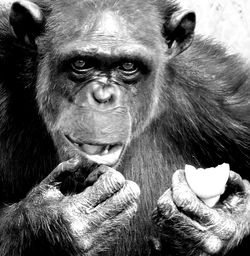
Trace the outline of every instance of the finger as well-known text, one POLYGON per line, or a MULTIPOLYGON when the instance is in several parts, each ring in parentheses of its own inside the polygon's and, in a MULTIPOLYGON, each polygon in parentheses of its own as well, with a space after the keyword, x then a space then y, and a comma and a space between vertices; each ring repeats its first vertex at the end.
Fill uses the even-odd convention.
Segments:
POLYGON ((107 171, 107 167, 103 166, 99 166, 99 167, 89 174, 88 176, 84 182, 83 186, 86 187, 93 185, 98 179, 99 177, 107 171))
MULTIPOLYGON (((132 204, 127 205, 127 208, 123 211, 118 214, 114 219, 110 219, 110 218, 103 222, 101 223, 103 223, 102 227, 106 226, 107 227, 111 227, 111 230, 115 230, 116 231, 122 228, 128 224, 129 224, 129 221, 135 216, 138 209, 138 204, 135 202, 130 203, 132 204)), ((107 231, 107 228, 106 229, 107 231)))
POLYGON ((212 234, 207 236, 206 237, 206 238, 202 240, 204 250, 206 251, 201 254, 201 256, 205 256, 218 254, 218 252, 220 252, 223 247, 223 241, 217 236, 212 234))
MULTIPOLYGON (((184 252, 188 252, 193 251, 192 255, 200 255, 199 252, 204 251, 203 242, 207 238, 208 238, 213 234, 207 228, 200 225, 185 215, 181 212, 177 213, 179 214, 174 215, 169 219, 162 223, 160 227, 160 233, 164 234, 164 241, 163 246, 169 248, 180 248, 180 244, 184 252)), ((173 250, 171 255, 178 255, 178 253, 173 250)))
POLYGON ((228 180, 226 186, 227 186, 226 191, 234 194, 238 192, 245 192, 245 186, 243 181, 241 177, 238 173, 231 171, 230 171, 228 180))
POLYGON ((105 201, 95 207, 92 208, 87 210, 86 213, 91 214, 90 220, 91 219, 96 222, 96 224, 100 225, 103 221, 109 218, 112 218, 117 215, 121 213, 125 210, 127 210, 130 205, 138 201, 139 199, 140 194, 140 190, 137 184, 131 181, 126 181, 122 189, 109 198, 105 201))
POLYGON ((250 195, 250 184, 248 180, 243 180, 244 186, 245 186, 245 190, 247 195, 250 195))
POLYGON ((74 200, 83 204, 91 208, 95 207, 97 205, 113 195, 113 194, 117 192, 123 187, 125 183, 125 179, 123 175, 119 172, 118 172, 111 168, 106 166, 102 166, 101 168, 101 172, 103 172, 98 179, 93 185, 86 188, 83 192, 79 194, 73 195, 73 200, 74 200))
POLYGON ((191 189, 187 183, 184 170, 178 170, 173 174, 172 179, 172 192, 173 200, 177 207, 182 210, 188 213, 195 213, 198 215, 202 214, 207 211, 210 212, 210 208, 201 202, 201 201, 191 189))
POLYGON ((234 220, 225 216, 227 215, 223 211, 218 209, 209 207, 200 200, 196 196, 189 187, 186 181, 185 176, 184 170, 179 170, 174 173, 172 180, 173 201, 176 205, 178 209, 196 221, 200 224, 209 228, 212 228, 215 233, 220 235, 224 237, 225 239, 232 236, 236 229, 234 220))
POLYGON ((194 255, 203 255, 202 252, 205 255, 209 255, 217 253, 222 247, 222 241, 220 237, 214 234, 214 230, 208 227, 200 225, 200 224, 187 216, 183 212, 178 212, 169 218, 167 217, 160 227, 162 233, 166 235, 168 241, 174 248, 178 244, 183 246, 181 247, 188 251, 193 250, 194 246, 189 246, 196 244, 195 251, 194 255), (173 240, 173 236, 175 239, 173 240))
POLYGON ((122 212, 115 217, 111 219, 107 219, 100 224, 102 225, 92 227, 91 229, 90 240, 88 244, 84 244, 85 251, 89 251, 89 255, 97 255, 100 250, 103 251, 103 249, 115 240, 121 239, 122 241, 124 232, 121 232, 123 228, 125 228, 129 223, 132 218, 133 218, 137 211, 138 207, 137 203, 133 202, 135 203, 133 203, 127 207, 127 209, 122 212))
POLYGON ((153 215, 153 220, 158 227, 160 227, 164 234, 174 234, 172 235, 181 239, 183 238, 183 234, 188 233, 188 230, 192 230, 193 234, 195 229, 195 236, 193 237, 189 236, 189 242, 191 238, 195 242, 199 242, 201 247, 206 249, 206 251, 211 252, 217 252, 218 247, 221 246, 220 240, 217 236, 213 234, 213 230, 210 230, 209 227, 201 225, 197 222, 191 218, 187 216, 184 212, 178 211, 175 204, 171 199, 172 197, 172 193, 170 189, 163 194, 158 201, 158 205, 156 210, 153 215))
POLYGON ((172 190, 170 189, 168 189, 159 199, 157 202, 157 210, 158 214, 164 214, 165 217, 168 216, 170 217, 178 212, 178 208, 177 210, 176 206, 173 201, 172 194, 172 190))
POLYGON ((110 225, 110 231, 112 226, 112 228, 117 229, 122 225, 128 224, 128 221, 134 216, 137 211, 138 207, 137 203, 140 192, 138 187, 135 183, 132 185, 125 185, 127 186, 126 190, 130 190, 130 192, 120 191, 119 191, 119 195, 115 195, 114 198, 108 200, 101 205, 99 205, 94 209, 92 210, 91 214, 92 214, 89 220, 96 229, 100 229, 101 226, 110 225), (124 197, 125 193, 127 195, 124 197))
POLYGON ((138 202, 140 194, 140 189, 138 185, 135 182, 126 180, 124 185, 122 189, 116 193, 111 197, 97 207, 101 208, 103 213, 109 215, 113 216, 121 212, 129 205, 134 202, 138 202))
POLYGON ((224 193, 221 197, 221 199, 222 205, 224 209, 231 212, 231 211, 239 208, 239 204, 240 206, 244 200, 247 193, 248 187, 239 174, 232 171, 230 171, 230 173, 228 181, 226 185, 226 189, 224 193))
POLYGON ((157 208, 153 213, 153 220, 157 226, 164 228, 172 226, 174 229, 176 224, 179 226, 184 228, 184 230, 187 226, 194 227, 195 227, 200 230, 205 230, 205 228, 200 226, 199 224, 195 222, 184 213, 186 212, 179 211, 179 210, 173 200, 172 195, 172 190, 168 189, 160 198, 157 203, 157 208))
POLYGON ((168 189, 159 199, 157 203, 157 206, 154 210, 152 214, 152 220, 157 227, 162 228, 166 222, 167 221, 168 222, 177 215, 180 214, 176 206, 173 201, 172 196, 172 190, 170 189, 168 189))
POLYGON ((73 158, 69 160, 61 163, 40 183, 43 184, 55 185, 55 183, 61 182, 66 178, 69 176, 79 168, 81 164, 81 160, 77 158, 73 158))

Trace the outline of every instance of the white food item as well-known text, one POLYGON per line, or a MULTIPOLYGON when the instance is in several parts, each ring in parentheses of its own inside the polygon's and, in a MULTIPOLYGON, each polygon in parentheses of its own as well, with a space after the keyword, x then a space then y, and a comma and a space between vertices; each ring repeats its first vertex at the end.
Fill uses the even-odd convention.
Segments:
POLYGON ((218 166, 214 168, 210 168, 204 169, 200 168, 196 169, 196 168, 190 165, 185 165, 185 174, 187 182, 190 187, 195 194, 205 203, 209 206, 212 207, 218 202, 220 197, 225 191, 225 186, 229 176, 230 169, 229 164, 224 163, 224 164, 218 166))

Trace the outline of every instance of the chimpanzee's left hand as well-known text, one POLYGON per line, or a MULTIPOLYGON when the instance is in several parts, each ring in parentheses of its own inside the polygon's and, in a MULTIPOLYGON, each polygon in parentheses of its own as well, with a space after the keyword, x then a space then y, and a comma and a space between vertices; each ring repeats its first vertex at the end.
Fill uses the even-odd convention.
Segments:
POLYGON ((248 181, 242 179, 237 173, 230 171, 229 179, 227 183, 226 191, 221 197, 220 202, 211 208, 204 204, 190 189, 186 181, 184 170, 179 170, 174 173, 172 180, 172 188, 168 189, 158 201, 157 207, 154 211, 153 216, 153 220, 160 232, 160 236, 158 245, 159 255, 161 251, 167 252, 167 255, 203 255, 212 255, 217 254, 224 255, 232 248, 236 246, 244 237, 250 233, 250 185, 248 181))

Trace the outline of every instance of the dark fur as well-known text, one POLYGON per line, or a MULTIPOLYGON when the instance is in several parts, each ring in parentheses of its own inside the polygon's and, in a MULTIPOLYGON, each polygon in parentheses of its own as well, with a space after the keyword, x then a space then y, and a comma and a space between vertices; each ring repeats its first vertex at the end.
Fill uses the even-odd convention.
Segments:
MULTIPOLYGON (((185 164, 191 164, 197 167, 211 167, 225 162, 229 163, 232 170, 238 173, 245 179, 250 179, 249 167, 250 145, 250 136, 249 132, 250 120, 250 107, 249 72, 237 56, 228 56, 223 48, 207 40, 196 38, 190 48, 176 57, 165 67, 163 83, 158 85, 160 92, 159 108, 154 118, 145 130, 131 142, 122 162, 118 168, 126 177, 138 183, 142 191, 140 208, 137 217, 131 225, 131 229, 125 230, 115 247, 109 253, 113 255, 148 255, 151 249, 148 245, 149 238, 156 235, 151 223, 151 212, 155 208, 157 200, 171 184, 171 176, 176 169, 183 168, 185 164)), ((32 224, 33 215, 27 220, 22 220, 22 210, 18 211, 23 199, 31 189, 50 173, 55 166, 59 163, 59 159, 50 136, 42 118, 39 113, 36 99, 37 57, 36 50, 25 46, 14 37, 9 26, 7 13, 4 9, 0 16, 0 164, 0 199, 3 205, 7 204, 11 205, 6 214, 6 206, 2 207, 0 229, 0 252, 2 256, 13 255, 15 246, 23 249, 25 256, 25 248, 31 244, 32 248, 29 255, 38 255, 37 247, 45 249, 39 251, 40 255, 75 255, 77 250, 69 241, 73 239, 68 232, 62 218, 57 219, 48 212, 40 211, 42 223, 32 224)), ((159 1, 159 12, 167 22, 178 7, 170 2, 165 6, 159 1), (169 12, 160 13, 163 9, 169 12)), ((141 3, 141 8, 145 8, 145 13, 148 6, 141 3)), ((134 8, 138 6, 140 1, 136 1, 134 8)))

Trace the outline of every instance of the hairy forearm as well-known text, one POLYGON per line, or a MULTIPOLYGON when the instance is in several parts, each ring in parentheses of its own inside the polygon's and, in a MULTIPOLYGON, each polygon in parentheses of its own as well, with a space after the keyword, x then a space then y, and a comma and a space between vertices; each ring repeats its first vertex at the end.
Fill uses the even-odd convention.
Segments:
POLYGON ((22 252, 25 251, 28 246, 27 242, 30 240, 30 231, 28 231, 28 224, 23 210, 22 203, 18 203, 8 206, 2 207, 1 212, 0 235, 0 251, 3 256, 21 255, 22 252))
POLYGON ((41 205, 38 207, 34 204, 21 201, 20 203, 14 204, 1 209, 0 238, 0 256, 15 256, 44 255, 46 252, 46 255, 79 255, 80 253, 75 245, 77 244, 74 240, 69 231, 67 222, 59 215, 54 214, 54 210, 49 208, 45 205, 41 205))

